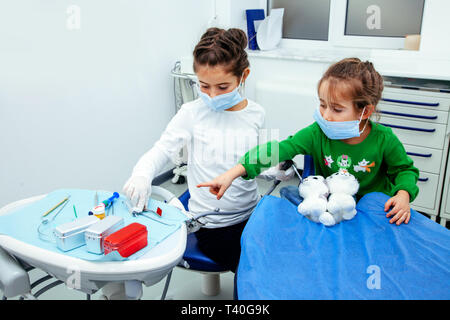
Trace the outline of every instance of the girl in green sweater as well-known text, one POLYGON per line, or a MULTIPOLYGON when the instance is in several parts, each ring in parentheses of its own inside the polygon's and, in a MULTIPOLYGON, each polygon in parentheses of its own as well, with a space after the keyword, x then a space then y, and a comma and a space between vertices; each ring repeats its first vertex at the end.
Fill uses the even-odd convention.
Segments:
MULTIPOLYGON (((320 104, 313 115, 316 122, 282 141, 272 141, 255 147, 244 155, 236 166, 211 181, 200 184, 196 187, 207 187, 219 200, 235 178, 253 179, 263 170, 301 154, 311 155, 314 160, 315 174, 327 177, 336 172, 347 172, 355 176, 360 185, 357 199, 370 192, 383 192, 391 197, 385 204, 386 217, 391 217, 390 223, 408 223, 410 218, 410 203, 415 199, 418 193, 417 181, 419 173, 412 160, 408 156, 402 144, 391 129, 370 120, 371 115, 375 112, 383 90, 383 79, 370 62, 363 62, 357 58, 347 58, 330 66, 317 85, 320 104)), ((294 190, 286 190, 298 194, 298 188, 294 190)))

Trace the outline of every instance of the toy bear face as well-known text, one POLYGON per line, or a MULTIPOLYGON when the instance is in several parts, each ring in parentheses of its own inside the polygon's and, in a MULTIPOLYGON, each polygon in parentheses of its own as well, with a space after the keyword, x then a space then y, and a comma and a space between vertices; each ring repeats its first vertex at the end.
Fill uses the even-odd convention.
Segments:
POLYGON ((356 194, 359 188, 359 184, 356 178, 351 174, 347 172, 337 172, 326 178, 326 183, 328 186, 330 193, 343 193, 348 194, 352 196, 356 194))
POLYGON ((303 181, 299 186, 299 192, 302 197, 305 198, 313 196, 327 196, 328 194, 328 188, 325 182, 325 179, 321 176, 310 176, 303 180, 303 181))

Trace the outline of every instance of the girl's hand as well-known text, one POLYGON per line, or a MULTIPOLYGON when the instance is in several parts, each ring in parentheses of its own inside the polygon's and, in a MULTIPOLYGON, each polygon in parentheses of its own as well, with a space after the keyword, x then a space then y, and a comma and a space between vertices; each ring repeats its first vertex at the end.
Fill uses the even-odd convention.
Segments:
POLYGON ((409 199, 410 201, 409 193, 403 190, 399 190, 395 196, 390 198, 385 204, 384 212, 388 211, 390 207, 394 207, 387 213, 386 217, 390 218, 389 217, 393 216, 389 222, 392 223, 396 222, 397 225, 400 225, 402 223, 408 224, 410 217, 410 212, 409 199))
POLYGON ((217 196, 217 200, 221 200, 220 199, 228 188, 237 177, 241 176, 246 174, 245 168, 239 164, 238 165, 229 170, 221 175, 208 182, 198 184, 197 187, 209 187, 209 192, 217 196))

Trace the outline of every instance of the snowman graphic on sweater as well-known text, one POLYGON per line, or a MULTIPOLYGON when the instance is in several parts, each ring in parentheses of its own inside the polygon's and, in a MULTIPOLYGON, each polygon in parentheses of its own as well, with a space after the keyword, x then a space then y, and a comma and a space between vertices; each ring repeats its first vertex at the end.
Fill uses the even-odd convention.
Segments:
POLYGON ((349 173, 348 170, 351 166, 352 162, 351 158, 347 155, 340 155, 337 160, 337 164, 339 168, 339 173, 347 174, 349 173))
MULTIPOLYGON (((352 161, 351 159, 348 155, 342 154, 344 155, 339 156, 337 160, 337 165, 340 173, 349 173, 349 167, 350 169, 352 165, 352 161)), ((370 173, 372 168, 375 166, 375 162, 370 163, 370 161, 367 161, 365 158, 360 161, 359 161, 357 165, 353 165, 353 171, 356 172, 363 172, 370 173)), ((323 160, 324 160, 325 165, 331 168, 334 161, 331 155, 327 156, 325 156, 323 160)))

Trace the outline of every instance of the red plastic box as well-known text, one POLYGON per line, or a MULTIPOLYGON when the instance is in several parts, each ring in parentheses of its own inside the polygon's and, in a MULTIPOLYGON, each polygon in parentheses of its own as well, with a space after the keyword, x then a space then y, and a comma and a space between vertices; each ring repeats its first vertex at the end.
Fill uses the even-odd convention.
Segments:
POLYGON ((121 256, 126 258, 127 257, 147 246, 148 242, 147 240, 148 234, 147 228, 143 225, 138 223, 131 223, 131 224, 115 232, 108 236, 104 240, 104 251, 105 255, 113 251, 118 251, 121 256))

